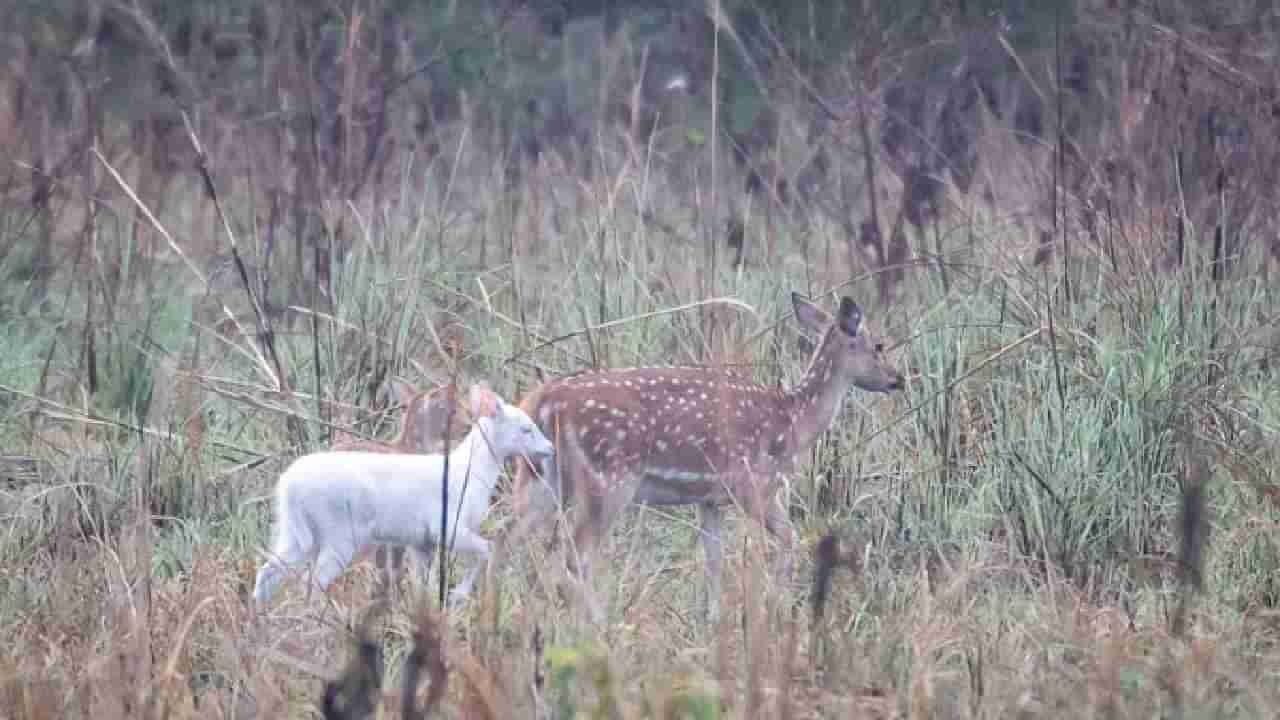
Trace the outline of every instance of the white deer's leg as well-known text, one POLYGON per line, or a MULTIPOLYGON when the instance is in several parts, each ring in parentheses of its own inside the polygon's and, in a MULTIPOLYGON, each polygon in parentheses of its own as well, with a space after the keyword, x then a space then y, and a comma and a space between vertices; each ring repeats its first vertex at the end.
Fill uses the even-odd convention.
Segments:
POLYGON ((403 569, 405 560, 405 550, 403 546, 394 545, 387 548, 389 571, 394 578, 398 578, 403 569))
POLYGON ((703 503, 700 507, 700 537, 705 555, 703 612, 704 620, 711 624, 719 620, 719 605, 721 593, 721 583, 723 556, 722 523, 723 509, 714 503, 703 503))
POLYGON ((379 544, 374 551, 374 563, 376 568, 377 580, 375 591, 375 596, 379 597, 394 598, 398 596, 398 561, 402 559, 402 554, 396 554, 398 548, 379 544))
POLYGON ((317 555, 312 572, 312 586, 317 589, 324 590, 346 569, 355 553, 355 549, 350 543, 342 543, 323 547, 317 555))
POLYGON ((435 546, 432 542, 427 544, 411 546, 412 552, 416 559, 417 568, 415 573, 419 586, 424 589, 428 587, 429 576, 434 560, 435 546))
POLYGON ((278 531, 278 537, 267 560, 260 569, 255 580, 254 597, 256 602, 261 605, 267 602, 274 592, 285 572, 291 567, 302 563, 311 553, 312 549, 308 547, 310 535, 295 537, 288 529, 278 531))
POLYGON ((462 580, 449 594, 450 605, 468 597, 478 574, 490 557, 489 542, 482 537, 468 530, 460 529, 453 546, 456 551, 466 553, 471 556, 466 572, 462 580))
POLYGON ((255 601, 260 606, 266 603, 274 592, 285 569, 283 565, 274 558, 269 558, 262 566, 257 574, 253 593, 255 601))

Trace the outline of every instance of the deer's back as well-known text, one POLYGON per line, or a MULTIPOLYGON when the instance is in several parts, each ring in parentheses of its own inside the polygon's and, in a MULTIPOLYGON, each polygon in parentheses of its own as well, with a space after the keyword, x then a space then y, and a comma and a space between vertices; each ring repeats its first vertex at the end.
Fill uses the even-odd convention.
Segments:
POLYGON ((545 384, 527 409, 552 440, 573 450, 595 470, 639 472, 656 483, 721 483, 726 477, 747 472, 774 472, 792 461, 771 451, 783 447, 779 439, 791 427, 788 400, 782 393, 738 375, 711 368, 686 367, 682 368, 635 368, 581 373, 545 384))

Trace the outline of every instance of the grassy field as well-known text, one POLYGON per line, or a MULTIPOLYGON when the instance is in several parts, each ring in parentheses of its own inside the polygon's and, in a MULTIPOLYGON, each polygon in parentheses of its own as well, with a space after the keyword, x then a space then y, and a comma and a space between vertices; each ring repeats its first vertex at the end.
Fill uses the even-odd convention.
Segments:
MULTIPOLYGON (((741 173, 700 139, 687 165, 676 150, 599 142, 600 167, 586 180, 547 155, 513 182, 460 123, 438 154, 402 154, 371 190, 313 209, 326 222, 282 229, 251 141, 212 148, 211 203, 199 171, 147 191, 128 152, 91 150, 90 192, 60 187, 58 214, 7 202, 0 212, 0 641, 0 716, 10 718, 589 717, 593 718, 1012 717, 1274 717, 1280 710, 1279 386, 1274 371, 1280 291, 1270 284, 1269 207, 1216 216, 1242 256, 1216 263, 1210 229, 1191 227, 1180 265, 1159 261, 1172 235, 1168 207, 1128 207, 1085 230, 1083 202, 1063 207, 1051 230, 1059 250, 1043 261, 1024 171, 1046 185, 1047 152, 988 137, 981 193, 947 192, 945 211, 910 240, 904 265, 885 268, 857 252, 848 224, 740 195, 741 173), (703 560, 692 510, 631 509, 613 527, 588 590, 607 610, 600 625, 556 590, 564 572, 549 529, 492 570, 468 605, 440 614, 434 572, 425 585, 408 575, 389 604, 374 603, 375 567, 361 561, 320 598, 291 581, 261 615, 248 599, 269 533, 271 487, 288 462, 341 436, 389 437, 397 419, 382 388, 392 375, 414 384, 482 381, 513 402, 541 380, 582 368, 694 362, 732 364, 765 383, 791 384, 805 372, 808 351, 789 313, 793 289, 832 307, 840 294, 856 298, 908 387, 895 395, 854 394, 791 483, 786 497, 799 538, 793 582, 783 587, 765 570, 769 543, 760 527, 729 512, 721 621, 709 627, 698 616, 703 560), (54 236, 65 259, 49 277, 36 272, 39 243, 54 236), (725 215, 741 219, 741 262, 724 240, 725 215), (164 197, 151 218, 137 208, 164 197)), ((503 483, 485 529, 495 539, 512 523, 510 488, 503 483)), ((885 170, 883 196, 902 190, 885 170)))
MULTIPOLYGON (((950 233, 940 255, 913 265, 889 306, 878 301, 870 275, 844 272, 816 257, 838 231, 818 223, 752 222, 752 236, 770 235, 773 253, 703 274, 704 248, 657 234, 619 210, 607 215, 556 207, 531 222, 567 228, 526 231, 524 249, 491 241, 487 262, 479 263, 480 237, 507 229, 445 218, 447 206, 407 188, 362 235, 334 278, 335 306, 312 329, 309 315, 273 339, 293 397, 273 385, 274 362, 244 335, 220 334, 198 318, 209 303, 245 307, 242 288, 202 295, 196 275, 181 263, 155 269, 151 287, 125 286, 110 318, 66 282, 20 313, 20 287, 9 287, 3 361, 6 473, 0 616, 9 649, 0 672, 9 717, 308 717, 328 702, 358 706, 365 682, 384 687, 383 716, 395 717, 405 679, 432 687, 445 717, 574 717, 750 717, 1267 716, 1278 708, 1274 443, 1280 404, 1267 362, 1276 291, 1249 271, 1216 285, 1199 263, 1173 274, 1129 270, 1091 248, 1052 269, 1030 267, 1016 231, 972 208, 965 233, 950 233), (794 382, 806 361, 787 311, 792 288, 831 300, 834 291, 858 297, 910 386, 889 397, 856 394, 791 488, 792 517, 802 539, 796 586, 776 588, 761 561, 761 530, 731 512, 722 623, 705 628, 694 613, 702 563, 691 512, 630 511, 606 544, 593 587, 608 609, 606 625, 594 625, 552 589, 559 572, 541 537, 492 575, 472 604, 440 618, 433 590, 407 580, 390 607, 371 611, 372 564, 360 563, 321 600, 291 585, 261 618, 245 602, 269 527, 269 487, 292 456, 323 444, 330 429, 385 436, 388 423, 366 412, 380 372, 417 382, 482 380, 514 399, 539 379, 583 366, 729 360, 767 382, 794 382), (350 630, 358 627, 376 664, 361 665, 350 630), (84 378, 86 352, 98 368, 92 396, 84 378), (89 313, 95 345, 80 343, 89 313), (678 309, 709 297, 736 301, 678 309)), ((511 518, 505 491, 488 521, 495 535, 511 518)), ((639 204, 655 203, 637 177, 618 182, 639 204)))

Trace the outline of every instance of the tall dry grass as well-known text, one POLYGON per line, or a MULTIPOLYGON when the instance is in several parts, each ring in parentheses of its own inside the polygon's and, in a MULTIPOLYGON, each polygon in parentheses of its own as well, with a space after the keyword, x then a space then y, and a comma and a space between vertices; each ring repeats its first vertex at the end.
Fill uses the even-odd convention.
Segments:
MULTIPOLYGON (((960 18, 931 18, 935 44, 977 62, 992 50, 1015 69, 975 113, 947 131, 969 96, 940 90, 927 67, 946 63, 897 24, 866 22, 857 46, 832 62, 785 56, 785 39, 696 11, 714 44, 778 53, 751 68, 775 119, 739 123, 750 98, 714 108, 706 87, 668 96, 645 74, 670 60, 630 24, 611 36, 589 19, 569 22, 555 58, 534 17, 519 8, 427 4, 414 16, 378 2, 299 18, 257 3, 174 17, 141 3, 91 5, 72 22, 36 15, 3 74, 0 141, 18 164, 0 175, 0 409, 0 638, 0 706, 5 717, 849 717, 1274 716, 1277 706, 1276 441, 1274 203, 1267 17, 1243 35, 1183 13, 1080 13, 1055 52, 1030 53, 1012 28, 958 33, 960 18), (689 513, 637 507, 605 543, 588 597, 607 610, 599 627, 562 596, 555 538, 538 538, 490 576, 472 604, 442 617, 424 586, 374 606, 372 567, 356 567, 321 599, 294 588, 259 616, 246 600, 269 526, 268 489, 288 461, 340 432, 389 435, 376 392, 388 376, 482 378, 506 396, 580 366, 725 361, 770 384, 798 377, 808 350, 785 314, 790 289, 857 296, 911 382, 901 399, 854 397, 787 492, 801 540, 794 584, 773 586, 762 532, 729 513, 722 622, 707 628, 693 620, 700 556, 689 513), (491 95, 452 88, 437 64, 498 38, 505 52, 481 57, 491 95), (13 106, 18 85, 59 101, 13 106), (1092 47, 1090 72, 1073 66, 1072 43, 1092 47), (778 129, 764 155, 747 152, 768 124, 778 129), (374 422, 359 431, 344 424, 357 408, 374 422), (885 134, 919 138, 903 155, 885 134), (1026 97, 1043 104, 1035 133, 1026 97)), ((710 66, 725 96, 739 92, 728 60, 710 66)), ((512 518, 503 492, 487 526, 496 536, 512 518)), ((983 77, 960 73, 948 85, 966 89, 983 77)))

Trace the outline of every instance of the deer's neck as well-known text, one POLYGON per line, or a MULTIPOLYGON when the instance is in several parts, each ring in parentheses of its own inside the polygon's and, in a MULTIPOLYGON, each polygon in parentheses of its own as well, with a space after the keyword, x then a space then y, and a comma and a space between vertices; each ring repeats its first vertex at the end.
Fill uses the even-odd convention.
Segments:
POLYGON ((456 448, 449 455, 449 476, 451 485, 461 490, 465 481, 468 488, 474 488, 477 484, 482 485, 485 491, 491 491, 496 482, 501 465, 500 459, 496 456, 490 443, 486 438, 480 423, 476 423, 456 448))
POLYGON ((833 340, 829 332, 812 360, 808 369, 799 383, 784 394, 785 402, 792 418, 787 449, 792 456, 809 450, 815 443, 819 435, 828 429, 840 411, 849 383, 842 378, 834 362, 833 340))

